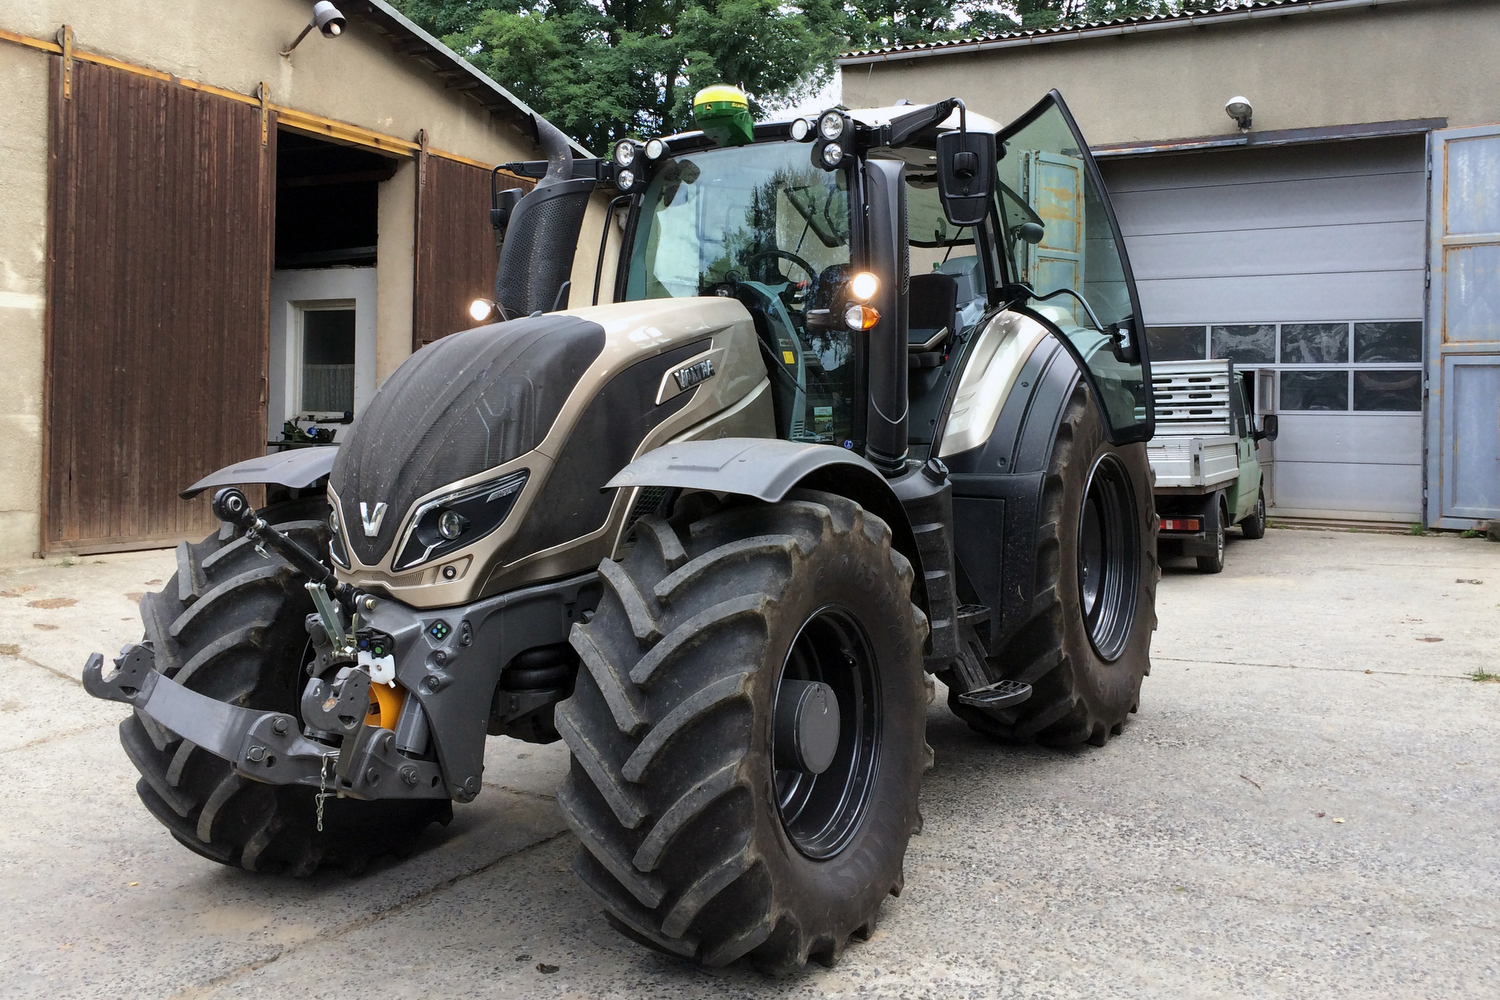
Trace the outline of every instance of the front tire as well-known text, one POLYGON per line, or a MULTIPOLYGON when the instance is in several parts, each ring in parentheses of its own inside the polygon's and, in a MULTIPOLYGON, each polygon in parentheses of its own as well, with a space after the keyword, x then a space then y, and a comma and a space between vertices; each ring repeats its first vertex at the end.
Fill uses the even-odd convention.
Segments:
POLYGON ((1142 679, 1150 672, 1150 639, 1156 624, 1154 597, 1159 575, 1152 473, 1143 443, 1117 447, 1108 443, 1101 414, 1080 381, 1067 404, 1055 436, 1037 515, 1033 617, 1001 646, 990 650, 990 659, 1002 677, 1033 685, 1032 697, 1018 706, 992 714, 962 704, 950 690, 949 707, 975 730, 1008 742, 1037 742, 1058 747, 1086 742, 1101 746, 1120 733, 1129 714, 1137 710, 1142 679))
MULTIPOLYGON (((310 875, 322 865, 357 871, 376 855, 405 852, 428 824, 451 819, 451 803, 444 800, 366 802, 345 797, 325 800, 322 832, 318 831, 314 788, 260 783, 235 774, 228 762, 170 733, 137 709, 119 726, 122 745, 141 776, 136 788, 143 803, 183 846, 218 863, 254 871, 310 875)), ((178 570, 162 591, 146 594, 140 603, 146 638, 153 646, 156 669, 194 691, 239 706, 296 715, 308 641, 303 621, 314 609, 302 575, 272 551, 260 556, 250 539, 223 530, 196 544, 183 543, 178 550, 178 570)), ((314 552, 327 551, 329 506, 321 497, 284 502, 260 510, 260 516, 314 552)))
POLYGON ((925 757, 925 699, 921 652, 927 621, 910 600, 913 568, 892 546, 889 526, 847 499, 797 490, 781 503, 729 506, 703 517, 645 518, 635 526, 639 540, 621 562, 600 564, 606 592, 594 618, 571 636, 583 662, 573 695, 557 708, 557 725, 573 756, 557 802, 581 842, 574 868, 616 927, 642 943, 714 967, 748 956, 770 971, 796 968, 812 957, 830 963, 852 938, 870 935, 883 897, 901 890, 904 850, 919 821, 916 801, 925 757), (840 723, 830 763, 817 774, 788 755, 782 705, 811 681, 834 691, 840 723))
POLYGON ((1266 506, 1263 487, 1258 493, 1256 506, 1253 513, 1241 522, 1243 537, 1250 540, 1257 540, 1264 537, 1267 524, 1266 506))

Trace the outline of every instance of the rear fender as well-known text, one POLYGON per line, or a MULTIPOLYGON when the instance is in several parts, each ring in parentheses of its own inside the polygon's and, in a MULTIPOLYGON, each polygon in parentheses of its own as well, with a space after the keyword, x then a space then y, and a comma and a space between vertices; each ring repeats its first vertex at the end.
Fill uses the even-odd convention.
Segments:
POLYGON ((723 438, 714 440, 676 442, 647 453, 622 469, 604 488, 663 487, 752 497, 768 503, 778 503, 794 488, 816 489, 849 498, 883 519, 893 530, 893 546, 911 562, 916 572, 912 598, 926 615, 929 611, 922 570, 923 564, 908 516, 893 487, 873 465, 855 452, 829 445, 790 442, 776 439, 723 438))

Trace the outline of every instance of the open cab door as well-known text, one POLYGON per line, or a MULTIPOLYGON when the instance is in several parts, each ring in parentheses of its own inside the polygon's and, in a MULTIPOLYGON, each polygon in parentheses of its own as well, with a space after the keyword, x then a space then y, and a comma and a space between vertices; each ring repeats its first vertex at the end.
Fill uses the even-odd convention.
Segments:
POLYGON ((1154 428, 1149 365, 1138 297, 1124 242, 1095 161, 1060 94, 1056 90, 999 133, 997 198, 1007 274, 1004 295, 1011 308, 1039 319, 1059 337, 1077 361, 1103 413, 1111 441, 1117 445, 1151 438, 1154 428))

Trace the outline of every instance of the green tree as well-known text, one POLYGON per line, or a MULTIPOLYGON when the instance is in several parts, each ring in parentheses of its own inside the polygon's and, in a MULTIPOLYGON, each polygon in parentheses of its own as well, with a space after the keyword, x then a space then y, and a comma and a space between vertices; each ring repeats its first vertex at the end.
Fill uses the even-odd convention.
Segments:
POLYGON ((760 101, 783 99, 816 89, 829 78, 842 38, 843 10, 828 0, 509 0, 396 0, 396 6, 590 149, 602 152, 621 136, 664 134, 691 127, 691 96, 702 87, 718 83, 734 83, 752 96, 752 112, 760 101))
MULTIPOLYGON (((831 77, 837 52, 1174 12, 1191 5, 1184 0, 393 0, 396 6, 588 148, 602 153, 621 137, 666 134, 691 127, 691 95, 706 85, 729 82, 747 91, 758 117, 767 104, 784 104, 817 90, 831 77)), ((1219 0, 1218 6, 1235 6, 1243 0, 1219 0)))

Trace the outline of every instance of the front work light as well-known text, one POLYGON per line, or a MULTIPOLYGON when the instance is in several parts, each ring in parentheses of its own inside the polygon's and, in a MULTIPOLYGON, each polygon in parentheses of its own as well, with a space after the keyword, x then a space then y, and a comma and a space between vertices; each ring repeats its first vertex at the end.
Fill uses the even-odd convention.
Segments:
POLYGON ((613 159, 616 165, 622 168, 630 167, 635 161, 637 154, 637 145, 632 141, 627 139, 617 143, 614 149, 613 159))
POLYGON ((636 178, 635 174, 632 170, 624 169, 617 172, 615 181, 617 188, 622 191, 627 191, 634 185, 636 178))
POLYGON ((790 135, 793 140, 799 142, 807 141, 812 136, 813 130, 813 125, 809 119, 803 118, 798 118, 791 123, 790 128, 790 135))
POLYGON ((862 271, 855 274, 849 282, 849 293, 851 297, 863 303, 873 298, 878 290, 879 284, 877 277, 873 273, 866 271, 862 271))
POLYGON ((830 142, 822 149, 822 159, 825 166, 831 169, 837 167, 843 159, 843 147, 838 142, 830 142))
POLYGON ((481 323, 489 319, 495 309, 494 301, 484 298, 476 298, 469 306, 469 314, 475 323, 481 323))
POLYGON ((840 138, 844 132, 846 119, 840 112, 831 110, 821 116, 818 127, 821 135, 825 140, 831 141, 840 138))
POLYGON ((654 161, 659 159, 666 153, 666 147, 664 142, 660 139, 652 139, 645 144, 645 154, 648 160, 654 161))

